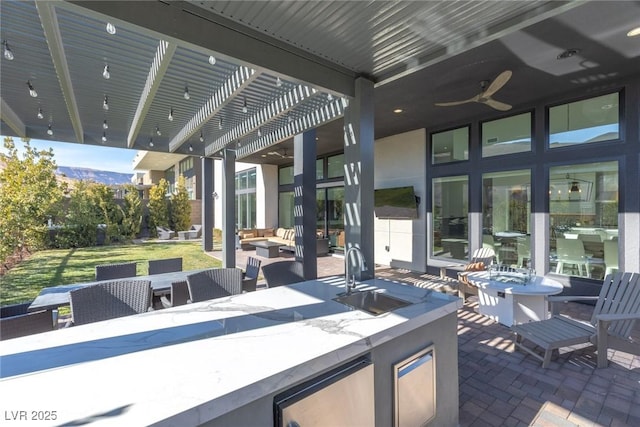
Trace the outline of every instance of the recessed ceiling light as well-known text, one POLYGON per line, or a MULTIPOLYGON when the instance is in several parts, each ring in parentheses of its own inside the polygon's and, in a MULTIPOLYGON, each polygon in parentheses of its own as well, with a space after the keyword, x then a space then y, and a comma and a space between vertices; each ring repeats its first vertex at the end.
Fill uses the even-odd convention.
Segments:
POLYGON ((601 109, 606 110, 613 108, 613 105, 611 104, 606 104, 602 106, 601 109))
POLYGON ((397 114, 404 112, 403 111, 403 109, 399 108, 397 108, 392 111, 397 114))
POLYGON ((636 27, 629 31, 627 34, 628 37, 634 37, 640 35, 640 27, 636 27))

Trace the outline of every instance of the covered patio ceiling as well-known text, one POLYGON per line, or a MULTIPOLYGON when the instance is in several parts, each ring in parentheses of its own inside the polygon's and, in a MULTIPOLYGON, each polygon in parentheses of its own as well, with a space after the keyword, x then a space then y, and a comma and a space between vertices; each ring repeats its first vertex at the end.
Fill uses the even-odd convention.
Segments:
POLYGON ((497 113, 486 105, 470 103, 452 107, 436 107, 435 102, 469 99, 480 91, 480 81, 491 80, 508 68, 514 75, 494 98, 518 108, 539 99, 582 88, 614 86, 640 70, 640 38, 627 38, 627 32, 638 25, 639 2, 517 1, 425 2, 179 1, 5 1, 0 2, 1 38, 14 57, 2 56, 1 80, 2 134, 6 135, 188 155, 217 156, 223 148, 235 149, 240 160, 257 163, 290 164, 291 136, 318 127, 318 154, 342 150, 342 113, 353 91, 353 80, 362 75, 375 83, 375 137, 379 138, 414 129, 448 123, 497 113), (572 47, 576 52, 560 61, 558 55, 572 47), (29 83, 38 94, 30 97, 29 83), (109 23, 116 31, 112 34, 106 30, 109 23), (395 107, 405 110, 399 114, 391 112, 395 107))

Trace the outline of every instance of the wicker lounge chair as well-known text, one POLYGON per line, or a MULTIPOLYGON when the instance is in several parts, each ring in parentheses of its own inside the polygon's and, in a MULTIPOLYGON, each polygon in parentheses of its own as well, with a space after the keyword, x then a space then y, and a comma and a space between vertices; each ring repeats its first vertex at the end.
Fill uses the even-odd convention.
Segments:
POLYGON ((176 235, 175 231, 169 229, 165 227, 156 227, 157 233, 158 235, 158 239, 164 240, 168 240, 173 239, 176 235))
POLYGON ((73 321, 74 326, 147 312, 151 304, 151 282, 147 280, 117 280, 84 287, 70 291, 70 302, 73 321))
POLYGON ((515 346, 542 361, 542 368, 548 368, 553 351, 561 348, 590 342, 597 346, 597 367, 602 368, 608 366, 607 353, 608 348, 616 348, 634 354, 640 354, 640 343, 631 341, 630 336, 635 321, 640 319, 640 275, 636 273, 620 273, 606 276, 599 297, 579 297, 574 296, 560 297, 549 297, 549 301, 553 303, 552 310, 553 317, 549 319, 512 326, 511 330, 516 334, 515 346), (590 324, 580 322, 558 314, 558 302, 589 300, 597 299, 590 324), (544 357, 522 344, 526 339, 544 350, 544 357))
POLYGON ((248 257, 246 266, 245 271, 243 275, 242 288, 244 292, 250 292, 256 290, 257 280, 261 264, 261 260, 253 257, 248 257))
POLYGON ((235 268, 217 268, 204 271, 187 276, 187 280, 190 302, 198 302, 242 293, 242 270, 235 268))
POLYGON ((189 300, 189 293, 187 281, 177 281, 172 283, 171 284, 171 292, 169 297, 163 295, 160 298, 163 307, 166 308, 174 307, 186 304, 189 300))
MULTIPOLYGON (((0 318, 0 340, 5 340, 33 334, 43 332, 54 330, 54 323, 52 311, 48 310, 44 310, 36 312, 17 314, 0 318)), ((9 314, 10 311, 9 307, 16 308, 20 308, 16 306, 24 306, 24 304, 7 306, 7 310, 3 311, 3 314, 9 314)), ((25 307, 28 307, 28 302, 25 307)))
POLYGON ((137 274, 136 270, 137 264, 136 262, 130 262, 126 263, 119 263, 113 264, 99 265, 95 267, 95 278, 97 281, 104 280, 109 280, 135 277, 137 274))
POLYGON ((263 266, 262 269, 263 275, 269 288, 296 283, 305 281, 302 263, 295 261, 279 261, 263 266))
POLYGON ((183 260, 180 256, 179 258, 174 258, 154 260, 149 260, 149 266, 148 271, 150 275, 165 273, 182 271, 183 267, 183 260))
POLYGON ((3 318, 26 314, 28 313, 28 309, 31 303, 30 301, 22 303, 7 305, 0 307, 0 318, 3 318))

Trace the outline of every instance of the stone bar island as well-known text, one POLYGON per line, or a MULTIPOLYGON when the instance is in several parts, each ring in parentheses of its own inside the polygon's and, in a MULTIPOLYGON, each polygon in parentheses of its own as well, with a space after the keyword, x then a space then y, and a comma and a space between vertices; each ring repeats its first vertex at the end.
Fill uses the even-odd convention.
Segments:
MULTIPOLYGON (((24 414, 33 425, 160 426, 278 426, 274 399, 356 360, 364 361, 370 374, 369 385, 347 391, 327 414, 345 412, 349 414, 343 425, 348 425, 351 417, 371 410, 369 426, 407 425, 417 420, 439 426, 458 425, 458 372, 457 311, 463 304, 459 298, 388 280, 374 279, 358 284, 356 292, 374 291, 410 303, 379 315, 335 301, 345 290, 343 277, 330 277, 80 326, 4 341, 0 349, 0 410, 4 425, 26 425, 15 414, 24 414), (362 410, 350 407, 351 397, 370 396, 370 409, 362 410), (429 414, 409 413, 417 407, 425 407, 429 414), (419 378, 413 373, 429 372, 419 378)), ((310 406, 323 407, 320 392, 310 406)))

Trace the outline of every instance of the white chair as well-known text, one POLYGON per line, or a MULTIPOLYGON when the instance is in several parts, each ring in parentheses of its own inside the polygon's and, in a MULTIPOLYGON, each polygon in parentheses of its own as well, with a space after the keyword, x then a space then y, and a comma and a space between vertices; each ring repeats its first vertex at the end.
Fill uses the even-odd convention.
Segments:
POLYGON ((531 249, 530 236, 525 236, 523 237, 517 237, 517 255, 518 259, 517 264, 518 267, 524 267, 524 259, 531 260, 531 249))
POLYGON ((619 269, 618 252, 618 242, 616 241, 608 240, 603 242, 604 246, 604 261, 606 269, 605 272, 605 276, 610 274, 619 269))
POLYGON ((556 274, 563 274, 563 269, 565 264, 575 265, 577 267, 579 276, 586 276, 588 273, 588 266, 587 264, 588 260, 586 256, 582 240, 576 239, 572 239, 558 238, 556 241, 556 248, 558 263, 557 261, 556 274))

